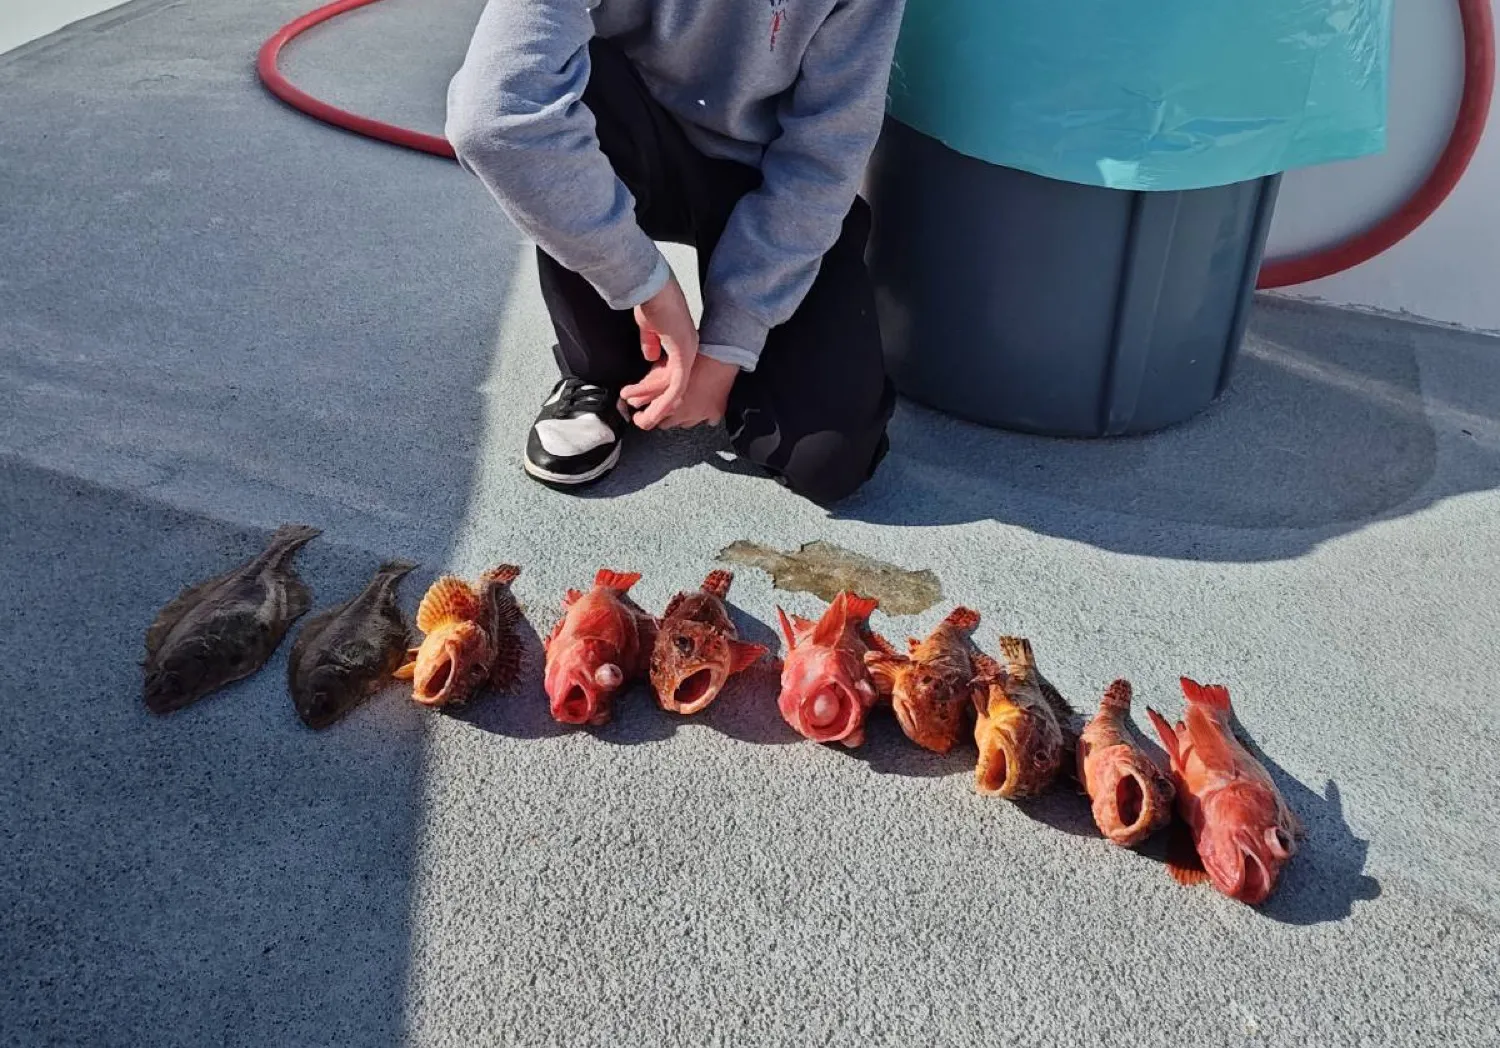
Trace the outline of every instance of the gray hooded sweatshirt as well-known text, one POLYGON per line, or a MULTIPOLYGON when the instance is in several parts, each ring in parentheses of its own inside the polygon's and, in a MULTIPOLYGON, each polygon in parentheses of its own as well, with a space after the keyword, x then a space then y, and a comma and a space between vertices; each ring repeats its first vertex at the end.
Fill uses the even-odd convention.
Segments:
POLYGON ((635 220, 633 200, 598 146, 591 114, 580 102, 589 74, 588 41, 596 35, 618 41, 655 98, 680 121, 691 142, 706 154, 755 166, 762 172, 762 185, 739 202, 706 269, 700 335, 704 355, 753 370, 770 328, 788 320, 807 293, 852 204, 881 126, 904 0, 488 0, 462 66, 450 83, 446 133, 464 168, 483 182, 518 228, 558 262, 587 279, 613 309, 633 308, 663 288, 671 272, 665 259, 635 220))

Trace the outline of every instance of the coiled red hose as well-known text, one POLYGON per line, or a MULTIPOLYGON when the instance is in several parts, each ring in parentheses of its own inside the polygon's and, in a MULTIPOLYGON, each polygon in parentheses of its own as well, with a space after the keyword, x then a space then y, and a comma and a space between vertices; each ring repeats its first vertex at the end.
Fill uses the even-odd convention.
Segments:
MULTIPOLYGON (((1487 124, 1495 83, 1494 23, 1489 0, 1458 0, 1465 42, 1465 68, 1463 92, 1455 123, 1445 148, 1424 182, 1401 206, 1369 229, 1338 244, 1297 258, 1267 261, 1262 267, 1256 284, 1259 289, 1281 288, 1316 280, 1350 269, 1390 249, 1423 224, 1452 193, 1471 163, 1487 124)), ((380 0, 336 0, 285 25, 261 47, 256 71, 268 90, 293 108, 324 122, 364 136, 453 160, 455 151, 444 138, 385 123, 343 110, 312 96, 293 85, 278 69, 279 54, 290 41, 318 24, 380 0)))

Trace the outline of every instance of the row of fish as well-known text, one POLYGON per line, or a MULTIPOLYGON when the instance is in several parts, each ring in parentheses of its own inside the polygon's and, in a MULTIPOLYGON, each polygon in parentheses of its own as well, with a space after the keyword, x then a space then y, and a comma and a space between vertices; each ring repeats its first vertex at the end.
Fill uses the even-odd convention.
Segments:
MULTIPOLYGON (((1038 668, 1029 640, 1002 635, 995 658, 974 643, 980 614, 958 607, 925 639, 910 639, 903 653, 870 628, 877 601, 842 591, 816 622, 777 611, 787 651, 780 668, 779 714, 809 741, 860 746, 870 710, 887 704, 907 738, 932 752, 947 753, 969 732, 978 747, 974 784, 979 793, 1017 799, 1034 796, 1066 777, 1087 793, 1099 831, 1118 846, 1133 847, 1170 825, 1177 833, 1167 864, 1181 883, 1209 882, 1229 896, 1256 906, 1269 896, 1303 829, 1265 769, 1235 735, 1228 690, 1183 679, 1185 717, 1174 726, 1153 709, 1147 711, 1168 758, 1163 768, 1141 744, 1130 721, 1131 685, 1123 679, 1110 684, 1095 715, 1084 723, 1038 668)), ((519 676, 521 610, 511 588, 521 569, 503 564, 480 575, 477 586, 449 574, 437 579, 422 598, 415 621, 422 638, 413 648, 395 589, 415 565, 395 560, 381 565, 362 592, 309 618, 294 641, 288 664, 288 687, 298 714, 309 727, 324 728, 394 679, 410 680, 413 700, 434 707, 465 703, 485 690, 510 691, 519 676)), ((771 653, 763 646, 740 640, 725 603, 733 575, 714 570, 695 591, 679 592, 657 618, 629 596, 640 575, 602 569, 588 590, 568 590, 560 617, 545 639, 544 688, 554 720, 571 725, 601 725, 611 718, 616 698, 632 684, 648 683, 662 709, 687 716, 713 704, 729 680, 771 653)), ((316 528, 290 524, 277 530, 262 553, 230 571, 187 589, 161 610, 146 636, 144 702, 157 714, 177 710, 260 669, 313 601, 291 564, 295 553, 320 533, 316 528)))

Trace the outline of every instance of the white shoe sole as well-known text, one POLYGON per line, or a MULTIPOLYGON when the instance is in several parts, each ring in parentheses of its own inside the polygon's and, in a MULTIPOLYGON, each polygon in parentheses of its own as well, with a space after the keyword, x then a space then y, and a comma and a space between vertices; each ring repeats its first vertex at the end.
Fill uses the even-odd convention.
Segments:
POLYGON ((534 478, 550 483, 562 485, 582 485, 598 479, 613 469, 618 464, 623 444, 617 442, 610 455, 599 465, 586 473, 578 474, 560 474, 549 471, 535 464, 527 457, 523 455, 523 466, 526 473, 534 478))

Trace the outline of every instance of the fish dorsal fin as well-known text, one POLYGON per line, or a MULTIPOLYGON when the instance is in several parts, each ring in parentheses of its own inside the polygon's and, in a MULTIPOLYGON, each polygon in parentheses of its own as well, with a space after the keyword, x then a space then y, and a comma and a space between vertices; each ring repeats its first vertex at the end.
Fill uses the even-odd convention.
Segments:
POLYGON ((1019 683, 1029 679, 1035 667, 1034 652, 1028 639, 1011 636, 1003 636, 998 640, 1002 660, 1006 665, 1008 675, 1019 683))
POLYGON ((663 612, 662 618, 665 619, 670 617, 674 614, 687 598, 688 594, 683 592, 679 592, 670 599, 663 612))
POLYGON ((424 596, 417 611, 417 627, 424 633, 430 633, 445 623, 460 620, 475 621, 480 613, 479 599, 473 588, 464 580, 448 574, 436 580, 424 596))
POLYGON ((915 638, 908 638, 907 642, 908 654, 913 656, 920 647, 922 642, 915 638))
POLYGON ((1076 713, 1071 706, 1051 682, 1039 673, 1033 674, 1043 698, 1061 724, 1067 724, 1076 713))
POLYGON ((851 592, 844 593, 846 612, 848 620, 858 622, 867 621, 870 617, 879 607, 878 599, 864 597, 851 592))
POLYGON ((594 582, 595 587, 610 589, 622 594, 627 593, 642 577, 639 573, 619 572, 612 569, 600 569, 596 576, 594 582))
POLYGON ((721 569, 710 572, 701 585, 701 589, 708 593, 721 599, 726 599, 734 577, 732 572, 721 569))
POLYGON ((733 640, 730 644, 731 657, 730 674, 738 673, 747 669, 761 658, 768 650, 765 646, 757 644, 733 640))
POLYGON ((1202 685, 1187 677, 1181 677, 1180 683, 1184 696, 1189 703, 1202 704, 1217 712, 1233 714, 1228 688, 1223 685, 1202 685))
POLYGON ((943 624, 955 630, 966 633, 970 633, 976 629, 980 621, 980 615, 977 611, 963 606, 959 606, 953 609, 944 620, 943 624))
POLYGON ((793 624, 789 619, 786 612, 778 606, 777 610, 779 625, 789 652, 796 648, 796 638, 793 624))
POLYGON ((493 653, 490 678, 491 687, 499 691, 507 691, 513 687, 519 675, 521 652, 520 626, 523 615, 510 584, 521 574, 518 566, 501 565, 483 574, 486 624, 493 653))
POLYGON ((1179 740, 1175 729, 1164 717, 1149 706, 1146 711, 1148 719, 1155 729, 1174 769, 1181 768, 1179 740))
POLYGON ((848 594, 840 592, 820 619, 813 630, 810 642, 815 646, 829 646, 834 644, 845 628, 849 618, 848 594))
POLYGON ((882 635, 867 628, 865 632, 870 645, 873 649, 893 658, 902 658, 901 653, 882 635))

